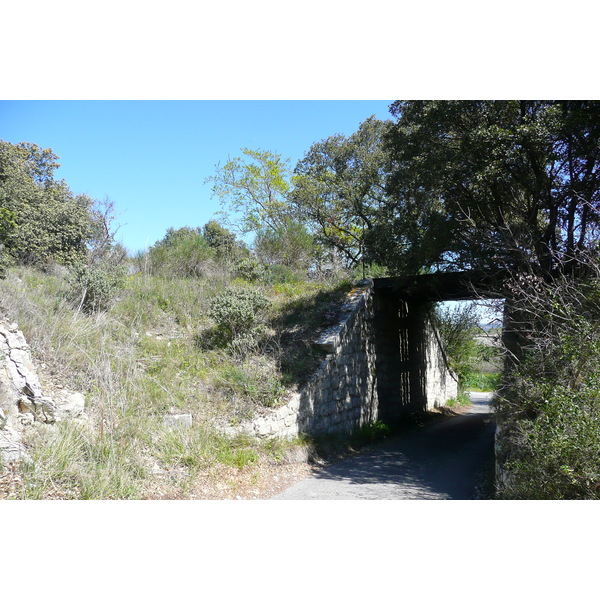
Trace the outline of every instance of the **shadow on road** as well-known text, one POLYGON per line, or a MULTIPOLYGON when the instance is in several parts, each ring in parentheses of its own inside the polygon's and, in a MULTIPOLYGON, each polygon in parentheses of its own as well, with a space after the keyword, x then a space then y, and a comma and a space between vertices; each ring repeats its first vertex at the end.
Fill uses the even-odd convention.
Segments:
POLYGON ((357 455, 333 464, 279 496, 286 499, 482 499, 482 491, 486 486, 486 478, 493 468, 495 423, 488 411, 489 398, 476 398, 471 412, 429 423, 389 439, 357 455))

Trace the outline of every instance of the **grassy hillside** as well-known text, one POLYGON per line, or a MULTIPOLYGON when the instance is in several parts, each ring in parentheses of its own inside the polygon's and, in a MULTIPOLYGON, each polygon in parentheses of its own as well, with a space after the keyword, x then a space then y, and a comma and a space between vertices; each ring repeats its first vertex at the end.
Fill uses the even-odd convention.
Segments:
POLYGON ((124 498, 189 497, 200 480, 205 481, 224 468, 236 470, 283 460, 290 451, 290 443, 276 442, 263 443, 242 437, 230 439, 219 434, 219 425, 236 423, 282 401, 288 392, 298 386, 322 358, 310 345, 319 328, 326 327, 336 320, 338 307, 351 287, 349 280, 338 279, 318 283, 289 278, 286 283, 254 283, 217 271, 206 277, 164 278, 140 273, 129 276, 106 310, 86 313, 73 295, 73 286, 65 272, 43 273, 32 268, 19 267, 9 270, 5 279, 0 281, 0 312, 19 325, 30 344, 44 391, 60 386, 86 393, 88 420, 27 428, 25 442, 34 461, 22 467, 12 498, 124 498), (218 326, 219 310, 223 309, 225 294, 247 293, 267 299, 249 328, 233 335, 218 326), (192 415, 192 427, 170 428, 164 424, 165 416, 178 414, 192 415))

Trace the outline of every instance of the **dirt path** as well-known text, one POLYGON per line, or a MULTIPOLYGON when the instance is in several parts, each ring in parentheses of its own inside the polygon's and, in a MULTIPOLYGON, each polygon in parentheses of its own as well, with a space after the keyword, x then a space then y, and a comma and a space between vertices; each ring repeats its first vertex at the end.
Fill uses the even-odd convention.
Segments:
POLYGON ((472 407, 463 414, 429 424, 384 442, 358 455, 331 465, 320 472, 294 485, 272 499, 447 499, 477 499, 486 497, 486 480, 493 467, 494 425, 489 406, 491 394, 472 393, 472 407))

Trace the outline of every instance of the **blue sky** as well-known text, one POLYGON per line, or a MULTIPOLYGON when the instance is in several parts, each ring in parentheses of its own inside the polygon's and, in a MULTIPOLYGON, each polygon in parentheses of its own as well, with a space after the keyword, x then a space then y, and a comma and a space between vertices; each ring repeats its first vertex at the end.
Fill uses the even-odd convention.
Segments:
POLYGON ((116 237, 132 252, 143 249, 162 238, 168 227, 201 226, 213 217, 220 207, 205 179, 215 173, 215 165, 239 154, 242 147, 260 148, 281 154, 282 158, 290 158, 292 167, 303 157, 312 144, 337 133, 349 135, 358 129, 359 124, 372 115, 382 119, 391 118, 388 108, 393 100, 255 101, 230 100, 168 101, 153 100, 93 101, 22 101, 0 101, 0 139, 13 143, 24 141, 53 149, 61 165, 55 177, 65 180, 75 194, 85 193, 98 201, 108 197, 115 205, 121 227, 116 237))

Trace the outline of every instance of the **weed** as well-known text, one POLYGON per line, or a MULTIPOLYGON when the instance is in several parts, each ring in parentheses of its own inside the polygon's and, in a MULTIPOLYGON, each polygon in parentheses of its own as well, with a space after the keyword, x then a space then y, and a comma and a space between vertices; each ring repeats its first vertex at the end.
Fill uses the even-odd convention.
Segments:
POLYGON ((451 398, 446 402, 445 406, 452 408, 458 406, 470 406, 471 402, 468 393, 464 392, 459 392, 455 398, 451 398))

